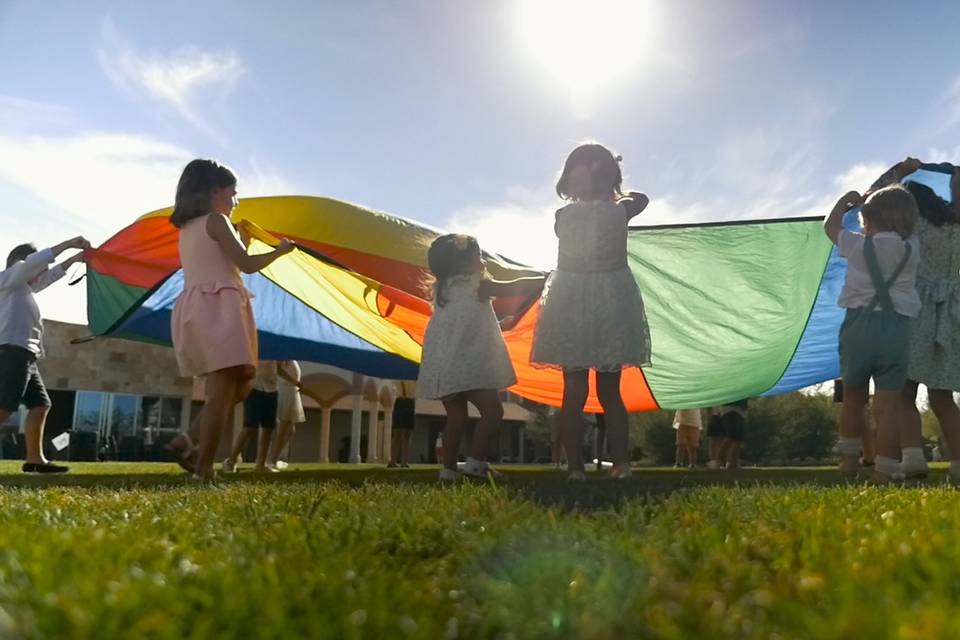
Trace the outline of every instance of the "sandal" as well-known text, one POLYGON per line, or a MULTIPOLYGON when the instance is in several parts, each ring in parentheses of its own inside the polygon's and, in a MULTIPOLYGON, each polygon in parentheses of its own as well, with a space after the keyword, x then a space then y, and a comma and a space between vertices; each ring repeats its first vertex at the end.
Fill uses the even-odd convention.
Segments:
POLYGON ((175 457, 176 461, 180 467, 189 473, 194 474, 196 467, 196 462, 197 448, 187 433, 180 433, 163 447, 164 449, 175 457))

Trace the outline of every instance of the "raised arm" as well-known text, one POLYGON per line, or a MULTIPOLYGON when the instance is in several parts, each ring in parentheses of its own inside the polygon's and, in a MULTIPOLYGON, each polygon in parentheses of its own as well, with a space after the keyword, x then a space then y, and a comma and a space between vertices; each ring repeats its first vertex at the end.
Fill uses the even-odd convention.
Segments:
POLYGON ((256 273, 267 267, 280 257, 292 251, 294 247, 288 240, 283 239, 273 251, 258 255, 249 255, 244 246, 230 227, 230 223, 227 217, 221 214, 210 214, 206 221, 206 230, 209 236, 217 241, 229 259, 244 273, 256 273))
POLYGON ((871 185, 870 189, 864 194, 864 198, 875 191, 890 185, 899 183, 905 177, 921 168, 922 164, 920 160, 912 157, 909 157, 904 160, 896 164, 889 169, 871 185))
POLYGON ((623 198, 619 202, 625 207, 628 221, 645 210, 649 203, 649 199, 647 195, 639 192, 630 192, 623 198))
POLYGON ((824 231, 833 244, 837 244, 839 235, 843 228, 843 216, 849 210, 863 205, 864 199, 857 191, 849 191, 840 198, 824 221, 824 231))
POLYGON ((545 276, 535 276, 531 277, 525 277, 507 281, 486 280, 482 280, 479 285, 478 294, 481 299, 510 296, 516 296, 536 293, 542 289, 545 281, 545 276))

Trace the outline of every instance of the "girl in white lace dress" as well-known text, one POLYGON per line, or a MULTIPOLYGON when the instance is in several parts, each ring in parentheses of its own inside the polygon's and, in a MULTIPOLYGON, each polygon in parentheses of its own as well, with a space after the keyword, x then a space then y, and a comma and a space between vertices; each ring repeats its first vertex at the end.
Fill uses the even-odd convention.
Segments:
POLYGON ((443 435, 443 467, 440 480, 455 480, 459 477, 457 463, 461 438, 468 419, 468 401, 478 409, 480 418, 463 472, 469 476, 486 477, 492 470, 487 462, 489 442, 499 427, 504 412, 498 392, 516 383, 516 378, 491 301, 493 297, 532 294, 541 289, 545 280, 538 276, 509 281, 493 281, 486 276, 484 262, 476 239, 467 235, 449 234, 437 238, 428 250, 428 265, 435 279, 433 297, 434 309, 425 334, 417 387, 417 397, 442 400, 448 418, 443 435))
POLYGON ((591 369, 596 371, 597 393, 603 407, 614 466, 611 474, 619 479, 629 477, 627 414, 620 391, 621 372, 624 367, 648 365, 650 360, 650 337, 641 294, 627 263, 627 229, 629 220, 648 205, 648 196, 634 192, 624 195, 621 190, 622 176, 618 157, 600 144, 585 144, 576 148, 567 159, 556 188, 558 195, 570 203, 556 212, 555 231, 559 239, 558 267, 548 281, 541 303, 541 311, 534 337, 531 360, 534 365, 563 369, 564 387, 561 416, 571 480, 583 480, 583 410, 588 394, 588 377, 591 369))

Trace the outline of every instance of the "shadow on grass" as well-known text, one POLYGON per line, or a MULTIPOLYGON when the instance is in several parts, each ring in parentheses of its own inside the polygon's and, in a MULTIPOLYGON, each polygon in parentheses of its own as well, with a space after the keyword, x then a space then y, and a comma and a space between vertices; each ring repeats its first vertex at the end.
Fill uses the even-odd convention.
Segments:
MULTIPOLYGON (((573 483, 566 480, 566 473, 551 469, 506 467, 502 477, 490 485, 496 489, 546 507, 591 511, 616 508, 627 500, 661 500, 672 494, 702 487, 724 486, 734 489, 811 485, 827 487, 866 483, 868 478, 844 479, 832 468, 752 468, 733 471, 683 470, 656 468, 639 469, 627 480, 612 480, 604 473, 589 473, 587 482, 573 483)), ((133 464, 109 466, 106 462, 101 473, 96 463, 81 466, 79 472, 53 476, 28 475, 13 471, 13 467, 5 465, 0 473, 0 488, 38 489, 63 487, 114 490, 202 487, 187 475, 172 468, 133 464), (150 469, 150 473, 137 472, 142 469, 150 469)), ((245 469, 235 474, 219 476, 218 484, 227 485, 250 483, 317 483, 336 482, 347 487, 356 487, 374 483, 395 484, 402 483, 438 487, 436 467, 423 467, 406 470, 391 470, 375 466, 353 467, 341 466, 290 470, 279 473, 257 474, 245 469)), ((946 477, 945 469, 932 469, 930 477, 922 481, 907 483, 905 487, 943 485, 946 477)), ((482 486, 487 482, 467 480, 473 486, 482 486)))

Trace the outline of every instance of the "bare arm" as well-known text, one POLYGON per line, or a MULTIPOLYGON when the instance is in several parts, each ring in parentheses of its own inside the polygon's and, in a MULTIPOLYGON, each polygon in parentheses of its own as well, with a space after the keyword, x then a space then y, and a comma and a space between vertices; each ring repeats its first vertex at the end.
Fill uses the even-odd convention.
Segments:
POLYGON ((481 299, 485 299, 506 296, 515 296, 535 293, 542 289, 545 281, 545 276, 536 276, 532 277, 526 277, 508 281, 482 280, 479 285, 478 294, 481 299))
POLYGON ((278 363, 278 375, 287 382, 299 389, 301 386, 300 380, 290 372, 288 368, 289 364, 289 361, 282 361, 278 363))
POLYGON ((863 197, 856 191, 850 191, 842 196, 837 202, 824 222, 824 231, 833 244, 837 244, 839 235, 843 228, 843 216, 849 210, 862 205, 864 201, 863 197))
POLYGON ((643 193, 635 192, 629 192, 624 198, 619 201, 626 209, 628 221, 645 210, 649 203, 649 197, 643 193))
POLYGON ((206 224, 206 231, 211 238, 217 241, 230 261, 233 262, 243 273, 256 273, 267 267, 277 259, 293 250, 293 245, 285 239, 272 251, 264 254, 256 255, 249 255, 243 244, 232 231, 229 220, 223 214, 212 214, 207 217, 206 224))
POLYGON ((864 195, 864 198, 875 191, 890 185, 899 183, 905 177, 921 168, 921 161, 915 158, 909 157, 904 160, 896 164, 886 172, 876 181, 872 184, 870 188, 864 195))

